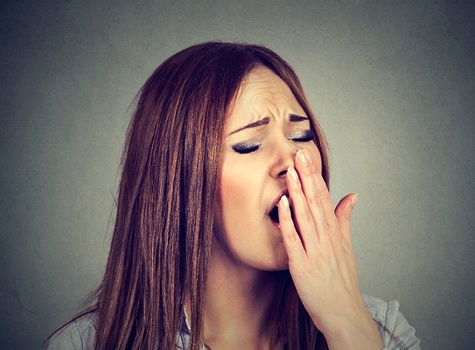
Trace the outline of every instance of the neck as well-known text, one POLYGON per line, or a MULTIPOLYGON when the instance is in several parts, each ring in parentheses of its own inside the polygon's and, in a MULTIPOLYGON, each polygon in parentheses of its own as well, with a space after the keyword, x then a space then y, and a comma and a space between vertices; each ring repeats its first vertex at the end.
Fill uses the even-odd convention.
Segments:
POLYGON ((256 270, 230 261, 215 253, 211 258, 206 289, 204 322, 205 342, 213 349, 225 348, 248 349, 256 348, 257 349, 270 348, 269 318, 273 300, 274 300, 277 281, 275 277, 275 273, 256 270))

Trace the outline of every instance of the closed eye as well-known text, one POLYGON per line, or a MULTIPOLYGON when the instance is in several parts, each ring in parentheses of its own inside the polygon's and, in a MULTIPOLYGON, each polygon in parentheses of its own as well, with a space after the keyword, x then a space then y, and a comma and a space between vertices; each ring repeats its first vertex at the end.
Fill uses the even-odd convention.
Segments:
POLYGON ((294 135, 290 138, 292 141, 299 142, 308 142, 313 140, 314 136, 314 135, 313 131, 309 129, 301 133, 294 135))
POLYGON ((232 146, 232 149, 236 152, 242 154, 246 154, 254 152, 258 150, 260 146, 260 144, 253 143, 249 142, 242 142, 232 146))

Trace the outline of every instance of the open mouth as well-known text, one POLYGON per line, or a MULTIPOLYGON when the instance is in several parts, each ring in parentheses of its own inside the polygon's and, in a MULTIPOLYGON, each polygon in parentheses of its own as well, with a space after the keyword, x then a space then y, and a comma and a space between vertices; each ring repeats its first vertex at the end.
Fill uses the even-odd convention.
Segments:
POLYGON ((278 208, 276 205, 269 214, 269 215, 271 219, 274 223, 279 223, 278 208))
MULTIPOLYGON (((270 217, 273 222, 277 224, 281 221, 279 221, 278 206, 275 206, 271 211, 269 214, 270 217)), ((294 219, 294 214, 291 206, 290 208, 292 220, 294 219)))

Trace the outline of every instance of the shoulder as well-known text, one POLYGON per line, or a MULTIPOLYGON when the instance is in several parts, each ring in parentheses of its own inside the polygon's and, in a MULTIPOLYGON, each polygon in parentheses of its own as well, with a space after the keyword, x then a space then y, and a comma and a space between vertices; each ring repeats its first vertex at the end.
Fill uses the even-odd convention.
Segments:
POLYGON ((371 296, 363 294, 363 300, 370 314, 377 324, 385 345, 385 349, 420 349, 420 340, 415 335, 415 331, 414 327, 410 326, 406 319, 399 311, 399 303, 395 300, 387 302, 371 296))
POLYGON ((77 318, 67 324, 54 333, 49 340, 46 348, 49 350, 65 349, 80 350, 86 350, 93 349, 94 344, 96 317, 96 313, 89 313, 77 318))

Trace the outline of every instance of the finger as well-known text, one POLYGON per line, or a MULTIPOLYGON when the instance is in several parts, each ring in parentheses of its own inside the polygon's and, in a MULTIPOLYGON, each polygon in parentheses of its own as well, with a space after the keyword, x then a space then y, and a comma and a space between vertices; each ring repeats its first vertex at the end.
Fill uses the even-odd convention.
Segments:
POLYGON ((335 209, 335 214, 341 231, 344 237, 350 240, 351 244, 350 235, 350 224, 351 216, 354 207, 358 198, 358 194, 349 194, 343 198, 342 198, 335 209))
POLYGON ((309 151, 304 149, 297 152, 296 162, 296 166, 306 199, 311 212, 314 217, 319 232, 324 232, 328 226, 334 226, 337 224, 333 208, 331 197, 325 182, 322 177, 316 161, 311 156, 309 151))
POLYGON ((318 238, 316 232, 315 220, 308 206, 307 200, 302 190, 301 184, 297 173, 293 167, 289 167, 287 171, 286 178, 289 193, 292 203, 292 208, 294 216, 294 224, 297 229, 304 248, 307 253, 310 247, 315 247, 318 243, 318 238))
POLYGON ((291 214, 288 199, 284 194, 278 204, 279 222, 284 244, 289 260, 289 268, 295 266, 304 265, 300 262, 305 256, 305 251, 302 243, 294 225, 291 214))
POLYGON ((301 180, 304 192, 308 197, 309 199, 318 203, 321 201, 325 208, 333 212, 333 206, 331 201, 331 197, 326 184, 323 179, 317 162, 311 155, 309 151, 305 149, 302 149, 297 152, 295 166, 301 180))

